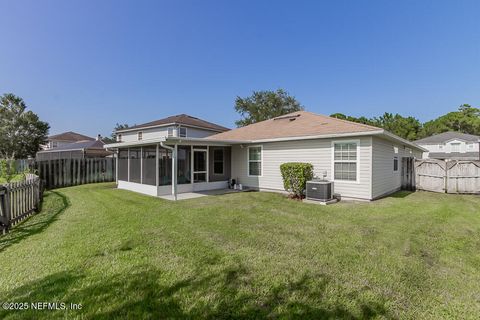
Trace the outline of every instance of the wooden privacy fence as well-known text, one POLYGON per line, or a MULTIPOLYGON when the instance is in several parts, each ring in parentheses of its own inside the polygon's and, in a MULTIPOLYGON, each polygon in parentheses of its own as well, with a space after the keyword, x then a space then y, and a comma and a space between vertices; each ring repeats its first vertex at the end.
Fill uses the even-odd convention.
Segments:
POLYGON ((420 190, 424 190, 436 192, 449 193, 480 193, 480 161, 459 161, 455 160, 451 161, 447 161, 431 159, 427 159, 423 160, 416 160, 415 164, 416 182, 416 188, 420 190))
POLYGON ((45 188, 51 189, 90 183, 115 181, 116 174, 115 162, 115 158, 88 158, 84 159, 64 159, 40 161, 36 162, 36 168, 40 177, 45 182, 45 188))
POLYGON ((35 175, 27 175, 26 180, 21 182, 15 182, 3 185, 0 185, 0 230, 4 233, 17 223, 21 221, 38 210, 43 194, 43 189, 41 181, 39 177, 35 175))

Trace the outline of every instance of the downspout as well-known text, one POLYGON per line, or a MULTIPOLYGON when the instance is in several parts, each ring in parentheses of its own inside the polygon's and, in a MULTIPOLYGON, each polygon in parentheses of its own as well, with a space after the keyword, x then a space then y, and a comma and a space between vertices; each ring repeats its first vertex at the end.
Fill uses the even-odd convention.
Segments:
POLYGON ((171 151, 172 153, 172 195, 173 195, 175 202, 177 199, 177 145, 174 146, 176 147, 171 147, 164 144, 164 142, 160 142, 160 145, 164 148, 171 151))

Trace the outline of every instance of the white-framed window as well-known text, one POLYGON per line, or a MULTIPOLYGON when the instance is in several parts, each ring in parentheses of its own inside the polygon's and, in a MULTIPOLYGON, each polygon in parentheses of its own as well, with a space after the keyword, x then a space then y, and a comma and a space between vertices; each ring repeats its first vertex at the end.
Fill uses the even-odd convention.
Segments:
POLYGON ((395 156, 393 162, 393 170, 394 172, 398 171, 398 157, 395 156))
POLYGON ((341 181, 349 181, 354 182, 358 181, 359 145, 359 141, 332 141, 333 147, 333 176, 334 180, 341 181))
POLYGON ((467 147, 468 145, 468 149, 473 149, 474 148, 474 144, 472 143, 468 143, 467 147))
POLYGON ((174 128, 172 127, 168 127, 167 130, 167 136, 169 137, 173 137, 174 128))
POLYGON ((53 141, 52 144, 52 148, 54 148, 58 147, 58 142, 57 141, 53 141))
POLYGON ((121 142, 122 140, 122 133, 121 135, 120 133, 116 135, 116 138, 117 142, 121 142))
POLYGON ((224 149, 222 148, 217 148, 213 150, 213 173, 216 175, 223 175, 224 173, 224 149))
POLYGON ((262 146, 251 146, 249 147, 248 148, 248 176, 262 176, 262 146))
POLYGON ((179 127, 178 130, 178 136, 181 137, 187 137, 187 128, 185 127, 179 127))
POLYGON ((439 144, 438 146, 440 150, 443 150, 444 146, 443 144, 439 144))
POLYGON ((143 132, 141 131, 140 130, 137 134, 137 140, 139 140, 139 141, 143 139, 143 132))
POLYGON ((460 152, 460 143, 451 143, 451 152, 460 152))

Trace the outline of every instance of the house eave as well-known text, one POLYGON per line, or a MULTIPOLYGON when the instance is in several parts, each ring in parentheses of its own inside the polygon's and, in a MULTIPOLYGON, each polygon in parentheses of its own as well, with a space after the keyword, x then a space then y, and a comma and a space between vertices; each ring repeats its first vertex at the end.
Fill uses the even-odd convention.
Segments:
POLYGON ((394 140, 415 149, 427 152, 428 150, 409 141, 399 137, 384 130, 382 129, 373 131, 353 132, 343 133, 301 136, 287 137, 266 139, 244 140, 219 139, 203 138, 173 137, 159 137, 159 138, 127 142, 121 142, 104 145, 104 149, 114 148, 131 147, 155 144, 162 142, 169 142, 175 144, 201 144, 225 146, 243 144, 253 144, 275 142, 321 139, 336 138, 346 138, 350 137, 382 135, 390 140, 394 140))

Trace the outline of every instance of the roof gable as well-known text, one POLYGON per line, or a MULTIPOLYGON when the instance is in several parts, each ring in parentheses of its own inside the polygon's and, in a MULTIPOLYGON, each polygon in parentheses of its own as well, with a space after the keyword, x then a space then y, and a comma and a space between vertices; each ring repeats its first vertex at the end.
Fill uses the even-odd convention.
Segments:
POLYGON ((305 111, 298 111, 282 116, 260 122, 214 135, 209 137, 210 139, 231 140, 250 140, 275 139, 333 134, 356 133, 382 130, 381 128, 330 117, 305 111))
POLYGON ((229 130, 228 128, 206 121, 202 119, 198 118, 185 114, 180 114, 157 120, 138 125, 133 126, 122 130, 118 130, 117 132, 121 132, 128 131, 134 129, 138 129, 150 127, 154 127, 171 124, 184 125, 188 126, 192 126, 214 131, 223 132, 229 130))
POLYGON ((48 140, 67 141, 72 141, 72 142, 89 140, 90 141, 95 140, 94 138, 84 135, 71 131, 67 132, 66 132, 54 135, 48 137, 48 140))
POLYGON ((459 132, 449 131, 450 132, 446 132, 434 135, 415 141, 415 143, 420 144, 432 144, 445 143, 449 141, 456 140, 461 140, 467 142, 477 142, 480 140, 480 136, 472 135, 459 132))

